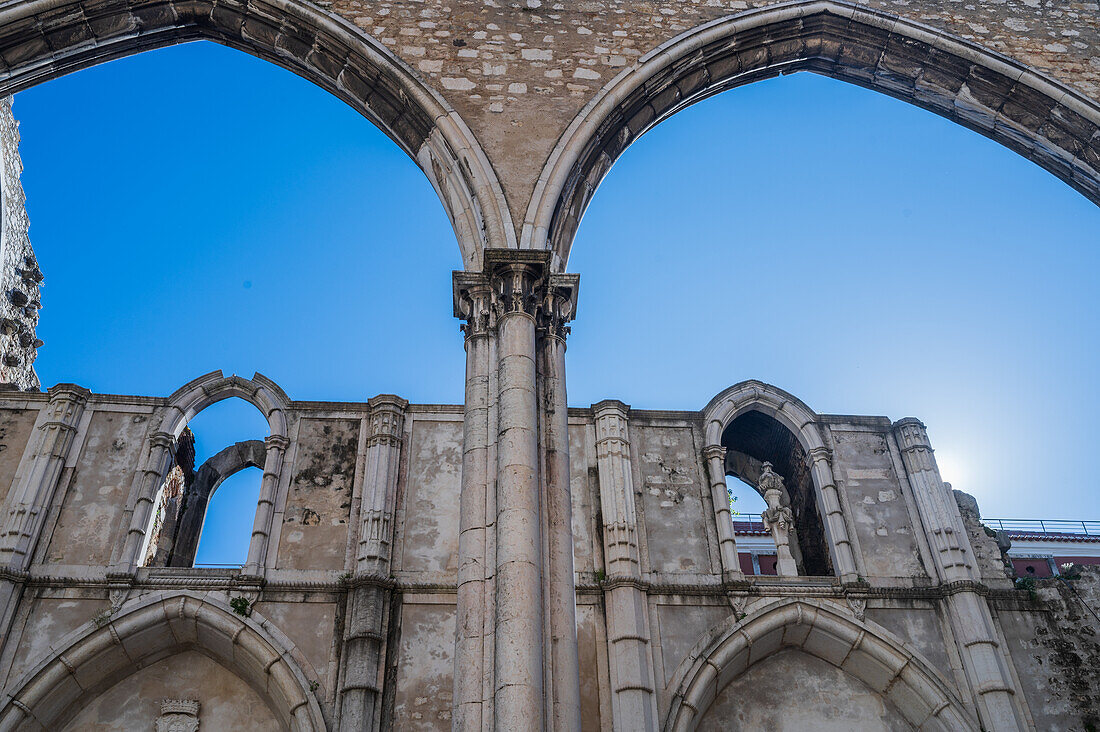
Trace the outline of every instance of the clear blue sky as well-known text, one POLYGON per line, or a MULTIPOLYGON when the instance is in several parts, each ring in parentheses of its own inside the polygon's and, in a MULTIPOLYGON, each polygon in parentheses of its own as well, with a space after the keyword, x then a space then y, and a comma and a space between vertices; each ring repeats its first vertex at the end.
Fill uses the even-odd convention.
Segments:
MULTIPOLYGON (((926 421, 946 479, 978 497, 985 515, 1100 518, 1091 416, 1100 408, 1097 269, 1100 262, 1100 209, 1039 168, 989 140, 929 113, 870 91, 808 74, 797 74, 724 93, 674 116, 629 149, 599 189, 579 231, 568 269, 582 274, 581 300, 568 354, 570 404, 579 406, 614 397, 640 408, 698 409, 727 385, 754 377, 787 389, 820 412, 917 416, 926 421)), ((45 385, 70 380, 100 392, 165 395, 202 372, 266 373, 296 399, 360 400, 388 391, 418 402, 461 402, 464 361, 461 335, 451 313, 450 272, 462 264, 452 230, 426 178, 395 144, 342 102, 283 69, 211 43, 195 43, 114 61, 17 94, 32 240, 47 276, 37 369, 45 385)), ((215 494, 248 529, 206 526, 200 562, 243 560, 259 476, 251 470, 215 494)), ((263 437, 266 424, 250 406, 225 403, 194 420, 201 460, 237 440, 263 437)))

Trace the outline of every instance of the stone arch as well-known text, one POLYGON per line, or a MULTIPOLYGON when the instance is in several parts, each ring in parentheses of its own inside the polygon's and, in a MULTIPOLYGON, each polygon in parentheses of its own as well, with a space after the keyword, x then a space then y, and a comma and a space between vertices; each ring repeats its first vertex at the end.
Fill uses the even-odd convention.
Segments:
POLYGON ((676 112, 707 97, 741 85, 797 71, 810 71, 867 87, 927 109, 993 139, 1049 171, 1100 205, 1100 104, 1007 57, 928 26, 843 0, 797 0, 733 15, 689 30, 646 54, 606 85, 578 114, 560 138, 538 180, 522 227, 521 246, 552 250, 555 268, 564 269, 582 216, 599 183, 625 149, 647 131, 676 112))
POLYGON ((667 732, 692 731, 722 688, 758 662, 782 650, 797 649, 827 662, 859 680, 891 702, 915 729, 972 730, 980 729, 948 683, 925 658, 884 629, 869 621, 861 621, 836 607, 806 600, 784 600, 766 607, 739 622, 733 615, 707 633, 679 666, 668 689, 674 689, 663 729, 667 732))
POLYGON ((250 54, 290 70, 340 98, 379 127, 417 163, 436 190, 453 225, 466 269, 480 269, 481 253, 485 247, 516 247, 515 234, 501 186, 485 154, 458 112, 383 45, 346 20, 305 0, 277 0, 225 4, 214 0, 104 3, 91 0, 34 0, 12 4, 0 17, 0 96, 11 94, 64 74, 135 53, 189 41, 210 40, 250 54))
POLYGON ((90 622, 54 644, 58 651, 25 673, 10 688, 15 689, 0 708, 0 732, 28 729, 60 729, 78 708, 145 666, 185 650, 199 651, 242 678, 279 713, 293 732, 313 732, 327 729, 318 702, 310 688, 317 675, 285 635, 257 612, 242 618, 213 597, 187 592, 163 592, 143 597, 123 606, 103 625, 90 622))
POLYGON ((236 375, 226 378, 219 369, 199 377, 181 387, 168 398, 158 430, 148 435, 143 467, 136 475, 123 521, 128 530, 112 564, 114 572, 130 573, 140 564, 152 540, 153 508, 163 481, 172 466, 174 443, 192 418, 208 406, 229 398, 240 398, 256 407, 266 418, 270 430, 265 443, 269 455, 263 466, 264 475, 250 555, 252 563, 261 561, 266 554, 273 516, 274 492, 283 453, 288 446, 286 414, 290 400, 276 383, 257 372, 251 380, 236 375))
POLYGON ((239 472, 248 468, 264 469, 267 447, 263 440, 246 440, 228 446, 207 460, 198 468, 186 493, 185 504, 178 518, 170 528, 166 521, 158 547, 158 557, 163 556, 163 565, 175 567, 191 567, 194 562, 210 499, 224 481, 239 472))
POLYGON ((860 569, 851 545, 849 530, 833 475, 831 461, 832 455, 818 426, 819 416, 799 399, 779 388, 756 380, 747 380, 731 386, 713 398, 703 410, 705 437, 704 454, 721 447, 726 429, 737 419, 752 412, 756 412, 776 422, 794 436, 806 461, 816 503, 816 513, 820 516, 833 570, 845 583, 858 580, 860 569))
POLYGON ((179 388, 169 397, 159 431, 177 437, 183 429, 199 412, 217 402, 234 397, 240 398, 256 407, 268 421, 269 434, 285 438, 287 434, 286 412, 290 399, 276 383, 259 373, 248 379, 235 375, 225 378, 219 369, 199 377, 179 388))

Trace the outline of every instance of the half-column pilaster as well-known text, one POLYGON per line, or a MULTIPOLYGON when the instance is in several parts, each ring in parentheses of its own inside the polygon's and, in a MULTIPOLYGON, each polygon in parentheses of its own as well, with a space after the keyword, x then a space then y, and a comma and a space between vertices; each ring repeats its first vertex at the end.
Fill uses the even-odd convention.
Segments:
POLYGON ((279 480, 285 454, 290 443, 286 437, 279 435, 269 435, 265 440, 265 458, 260 493, 247 558, 242 574, 261 579, 267 561, 279 480))
POLYGON ((29 463, 17 477, 9 494, 0 540, 0 570, 4 571, 0 584, 0 638, 6 639, 15 609, 22 594, 25 579, 42 535, 46 517, 52 505, 90 395, 86 389, 70 384, 62 384, 49 389, 50 400, 39 418, 29 463))
POLYGON ((618 730, 651 730, 657 728, 655 681, 646 595, 641 585, 641 574, 628 423, 629 407, 621 402, 609 400, 593 405, 596 439, 595 443, 604 539, 604 551, 606 571, 605 594, 612 694, 613 727, 618 730))
POLYGON ((720 445, 711 445, 703 449, 703 455, 710 481, 711 495, 719 543, 719 552, 723 577, 727 581, 743 579, 732 519, 729 494, 726 482, 725 459, 727 449, 720 445))
POLYGON ((391 596, 389 583, 394 514, 407 401, 391 395, 380 395, 368 400, 370 414, 358 522, 358 539, 354 571, 348 592, 340 691, 339 729, 349 731, 372 730, 380 727, 380 703, 384 674, 383 661, 391 596))
POLYGON ((942 480, 924 424, 914 418, 906 418, 894 423, 893 429, 924 532, 931 547, 937 575, 951 590, 945 599, 947 614, 979 716, 987 729, 1004 730, 1025 729, 1027 725, 1015 699, 1018 691, 1005 661, 989 607, 984 597, 978 593, 980 578, 973 560, 973 549, 963 528, 957 504, 942 480))
POLYGON ((46 514, 52 502, 65 461, 71 447, 90 394, 86 389, 70 384, 61 384, 50 389, 50 399, 45 410, 45 419, 39 423, 36 433, 36 442, 29 467, 19 478, 12 490, 7 503, 8 509, 0 536, 0 565, 12 572, 22 572, 28 568, 39 539, 46 514))

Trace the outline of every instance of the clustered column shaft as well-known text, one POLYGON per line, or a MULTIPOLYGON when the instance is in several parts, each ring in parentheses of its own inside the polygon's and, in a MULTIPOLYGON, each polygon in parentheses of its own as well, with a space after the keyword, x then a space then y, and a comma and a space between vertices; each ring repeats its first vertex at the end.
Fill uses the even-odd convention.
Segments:
POLYGON ((340 691, 339 730, 353 731, 378 729, 380 723, 380 701, 384 675, 383 657, 391 594, 389 583, 393 524, 404 424, 404 417, 407 401, 391 395, 379 395, 367 401, 371 411, 362 472, 363 478, 359 511, 359 530, 354 572, 348 594, 340 691))
POLYGON ((607 575, 605 595, 612 690, 612 712, 615 729, 657 729, 654 672, 646 596, 640 586, 641 572, 637 539, 637 525, 628 426, 629 407, 621 402, 610 400, 593 405, 596 434, 596 453, 603 524, 605 561, 607 575))
POLYGON ((579 698, 568 474, 567 416, 564 386, 564 323, 573 316, 577 278, 550 274, 548 252, 488 249, 483 273, 455 273, 456 316, 466 319, 467 392, 460 529, 454 720, 456 729, 575 729, 579 723, 579 698))
POLYGON ((947 613, 978 708, 979 715, 987 728, 999 730, 1026 729, 1014 697, 1017 691, 1004 661, 988 604, 976 590, 980 579, 974 563, 957 505, 940 475, 924 424, 911 417, 894 423, 894 434, 899 445, 906 474, 916 502, 926 536, 932 547, 936 571, 941 582, 954 586, 945 601, 947 613))

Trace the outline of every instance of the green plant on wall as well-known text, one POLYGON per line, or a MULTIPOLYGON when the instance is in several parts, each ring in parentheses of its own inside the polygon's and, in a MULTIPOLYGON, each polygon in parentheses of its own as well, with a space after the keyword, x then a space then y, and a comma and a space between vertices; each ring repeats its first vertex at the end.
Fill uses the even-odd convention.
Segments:
POLYGON ((247 617, 250 612, 250 601, 245 597, 241 596, 230 599, 230 606, 235 613, 243 617, 247 617))

